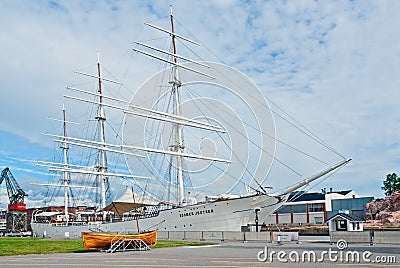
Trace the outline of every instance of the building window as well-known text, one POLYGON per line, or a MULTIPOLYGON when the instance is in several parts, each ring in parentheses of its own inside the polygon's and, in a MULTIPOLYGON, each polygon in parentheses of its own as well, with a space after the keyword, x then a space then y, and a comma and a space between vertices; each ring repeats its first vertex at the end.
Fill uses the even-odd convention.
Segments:
POLYGON ((324 223, 323 221, 323 217, 315 217, 315 224, 320 225, 324 223))
POLYGON ((297 204, 293 205, 285 205, 280 208, 278 212, 280 214, 300 213, 305 213, 306 211, 306 205, 304 204, 297 204))
POLYGON ((337 231, 347 231, 347 221, 345 220, 337 220, 336 223, 336 227, 337 231))
POLYGON ((318 203, 314 204, 309 204, 309 212, 323 212, 324 210, 324 203, 318 203))
POLYGON ((353 229, 356 230, 360 230, 360 224, 358 221, 357 223, 353 223, 354 225, 353 229))

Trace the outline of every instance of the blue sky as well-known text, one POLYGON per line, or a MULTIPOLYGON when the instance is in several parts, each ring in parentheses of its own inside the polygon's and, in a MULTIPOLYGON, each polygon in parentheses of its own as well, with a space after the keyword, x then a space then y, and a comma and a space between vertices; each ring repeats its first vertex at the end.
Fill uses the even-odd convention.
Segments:
MULTIPOLYGON (((227 64, 231 65, 247 75, 257 84, 265 96, 294 117, 342 154, 353 159, 352 163, 317 188, 352 189, 362 195, 382 196, 381 185, 388 172, 399 172, 400 148, 399 140, 400 58, 399 1, 232 1, 228 0, 204 1, 180 1, 173 1, 175 18, 185 25, 185 30, 193 33, 227 64)), ((148 38, 143 23, 167 16, 169 12, 169 1, 51 1, 3 0, 0 4, 0 47, 0 89, 2 97, 0 120, 0 168, 9 167, 20 184, 30 195, 28 203, 43 198, 44 191, 29 184, 33 181, 47 181, 46 171, 34 166, 35 160, 51 160, 54 146, 51 140, 41 134, 45 132, 59 133, 59 125, 45 118, 60 117, 65 86, 75 82, 74 70, 84 70, 96 60, 96 52, 100 51, 103 63, 113 69, 112 73, 122 77, 128 64, 135 74, 124 78, 129 87, 119 92, 128 100, 136 89, 155 71, 146 60, 132 53, 133 42, 148 38)), ((4 186, 2 186, 0 203, 7 203, 4 186)), ((277 137, 286 137, 288 133, 280 133, 278 128, 277 137)), ((281 182, 270 181, 279 188, 281 182)))

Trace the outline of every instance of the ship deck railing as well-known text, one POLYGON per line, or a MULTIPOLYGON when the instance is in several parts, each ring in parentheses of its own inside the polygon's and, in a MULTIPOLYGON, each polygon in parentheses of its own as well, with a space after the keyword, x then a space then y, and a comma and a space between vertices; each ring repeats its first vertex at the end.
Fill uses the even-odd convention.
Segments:
POLYGON ((136 220, 136 218, 141 219, 156 217, 159 215, 159 211, 153 211, 151 212, 147 212, 144 214, 139 214, 128 216, 123 217, 122 220, 123 221, 127 221, 136 220))

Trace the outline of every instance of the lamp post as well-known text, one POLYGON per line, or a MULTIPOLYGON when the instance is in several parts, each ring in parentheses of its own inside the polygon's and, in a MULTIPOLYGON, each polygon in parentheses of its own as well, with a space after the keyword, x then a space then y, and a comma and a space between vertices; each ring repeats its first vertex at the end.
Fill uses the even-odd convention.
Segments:
POLYGON ((259 226, 258 221, 259 221, 258 217, 258 213, 260 210, 261 209, 257 208, 255 210, 255 220, 256 228, 256 232, 258 232, 258 228, 259 226))

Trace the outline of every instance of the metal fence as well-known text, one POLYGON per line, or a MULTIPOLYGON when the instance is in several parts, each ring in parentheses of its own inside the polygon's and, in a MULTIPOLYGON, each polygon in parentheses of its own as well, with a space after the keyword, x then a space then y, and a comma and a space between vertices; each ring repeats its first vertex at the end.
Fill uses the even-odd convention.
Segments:
POLYGON ((371 231, 367 230, 367 231, 358 232, 338 231, 330 233, 330 242, 335 244, 338 240, 343 239, 350 243, 358 243, 381 244, 400 244, 400 231, 371 231))
MULTIPOLYGON (((176 240, 199 241, 212 241, 216 242, 223 241, 260 241, 271 242, 272 240, 271 232, 258 232, 212 231, 158 231, 158 239, 163 240, 176 240)), ((341 239, 345 240, 349 243, 378 244, 400 244, 400 231, 378 231, 370 232, 372 231, 352 232, 338 231, 330 233, 330 243, 335 243, 341 239)), ((301 242, 310 240, 308 236, 300 236, 299 241, 301 242)), ((318 240, 329 242, 322 237, 318 237, 318 240)))
POLYGON ((177 240, 200 241, 262 241, 271 242, 271 237, 270 232, 252 232, 218 231, 158 231, 158 239, 163 240, 177 240))

